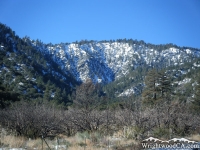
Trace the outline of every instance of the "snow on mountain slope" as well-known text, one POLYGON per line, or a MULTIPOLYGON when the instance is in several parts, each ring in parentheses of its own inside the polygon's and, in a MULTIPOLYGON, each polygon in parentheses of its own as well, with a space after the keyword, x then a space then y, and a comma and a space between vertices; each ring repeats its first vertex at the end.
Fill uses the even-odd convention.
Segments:
POLYGON ((63 44, 43 46, 43 48, 40 47, 40 49, 50 54, 63 70, 69 71, 76 79, 78 81, 86 81, 87 79, 91 79, 95 82, 109 83, 127 74, 130 68, 135 68, 144 64, 152 65, 156 65, 161 67, 166 66, 182 64, 191 60, 191 56, 200 56, 199 51, 195 51, 188 49, 180 49, 172 47, 170 48, 161 50, 151 49, 143 45, 133 44, 118 42, 89 42, 85 44, 77 44, 73 43, 69 44, 63 44))

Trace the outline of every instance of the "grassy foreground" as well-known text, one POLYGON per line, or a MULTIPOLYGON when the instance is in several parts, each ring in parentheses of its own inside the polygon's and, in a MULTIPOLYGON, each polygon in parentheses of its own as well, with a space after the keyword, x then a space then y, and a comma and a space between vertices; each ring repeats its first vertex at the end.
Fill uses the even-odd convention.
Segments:
POLYGON ((5 134, 1 133, 0 143, 0 147, 3 148, 15 148, 34 149, 38 149, 38 150, 51 148, 52 149, 58 149, 79 150, 94 150, 117 149, 122 150, 129 149, 133 150, 134 149, 138 149, 138 141, 125 137, 124 132, 122 131, 118 131, 113 134, 113 136, 104 136, 104 135, 97 132, 90 133, 86 132, 81 133, 79 132, 73 136, 68 137, 62 134, 56 137, 52 138, 46 138, 45 141, 40 138, 34 139, 26 138, 21 136, 17 136, 5 134))
MULTIPOLYGON (((76 135, 69 137, 62 135, 57 136, 59 137, 50 138, 46 138, 45 141, 39 138, 37 139, 28 139, 24 137, 11 135, 5 135, 1 134, 0 143, 0 147, 3 148, 18 148, 31 149, 29 150, 36 149, 40 150, 45 149, 43 150, 48 149, 48 145, 50 149, 58 149, 62 150, 66 149, 71 150, 108 150, 106 149, 115 150, 138 150, 142 149, 140 142, 133 139, 131 139, 127 137, 123 134, 123 130, 118 132, 114 133, 113 136, 106 136, 102 135, 99 133, 87 133, 89 132, 77 133, 76 135)), ((200 135, 196 134, 186 138, 191 140, 200 141, 200 135)))

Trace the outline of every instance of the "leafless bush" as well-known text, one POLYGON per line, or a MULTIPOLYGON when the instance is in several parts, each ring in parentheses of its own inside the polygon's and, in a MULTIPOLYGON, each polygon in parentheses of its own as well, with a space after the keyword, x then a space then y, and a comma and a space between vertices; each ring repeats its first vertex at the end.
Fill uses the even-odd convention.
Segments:
POLYGON ((43 104, 41 105, 34 105, 30 103, 24 102, 18 102, 20 103, 15 103, 12 107, 8 108, 5 110, 1 110, 0 115, 1 119, 0 121, 3 127, 5 127, 10 130, 14 131, 17 135, 23 135, 28 137, 35 138, 41 136, 54 135, 63 130, 60 127, 60 122, 63 121, 59 118, 60 114, 55 110, 54 109, 43 104))
POLYGON ((50 135, 54 136, 61 133, 69 136, 74 135, 78 132, 82 132, 86 131, 90 132, 99 131, 103 134, 110 135, 114 132, 122 130, 127 127, 130 130, 134 130, 134 133, 131 131, 137 139, 141 139, 152 134, 160 132, 169 131, 176 135, 186 135, 195 132, 199 129, 200 120, 200 116, 192 114, 189 109, 188 105, 179 103, 165 103, 155 104, 154 107, 142 107, 140 98, 137 99, 133 98, 124 102, 123 106, 115 109, 109 109, 106 97, 102 95, 100 87, 98 85, 94 85, 90 82, 87 82, 78 87, 72 97, 74 104, 66 110, 61 109, 57 109, 47 104, 35 104, 22 101, 14 103, 11 107, 0 111, 0 124, 3 127, 15 132, 16 134, 34 138, 42 136, 46 137, 50 135), (103 102, 104 107, 103 111, 99 109, 103 102))

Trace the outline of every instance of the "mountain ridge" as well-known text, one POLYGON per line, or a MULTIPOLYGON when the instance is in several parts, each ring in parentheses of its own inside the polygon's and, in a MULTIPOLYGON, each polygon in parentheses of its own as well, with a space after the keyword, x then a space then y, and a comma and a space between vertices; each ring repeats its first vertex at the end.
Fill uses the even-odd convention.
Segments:
MULTIPOLYGON (((200 53, 199 49, 193 49, 177 47, 172 44, 171 47, 164 48, 167 45, 160 46, 160 49, 153 49, 146 46, 146 43, 138 44, 134 44, 135 41, 131 44, 127 41, 102 42, 92 42, 85 41, 85 43, 82 42, 74 44, 75 43, 65 44, 58 44, 49 46, 45 45, 46 49, 41 50, 53 56, 54 60, 60 65, 62 69, 68 71, 75 77, 77 81, 85 82, 88 78, 93 80, 93 82, 99 82, 108 83, 113 81, 121 77, 126 74, 130 67, 136 67, 145 63, 150 66, 155 65, 158 67, 164 65, 163 67, 180 64, 186 62, 191 61, 193 57, 199 57, 200 53), (98 70, 95 69, 98 68, 98 70)), ((31 40, 34 44, 32 45, 38 45, 31 40)))

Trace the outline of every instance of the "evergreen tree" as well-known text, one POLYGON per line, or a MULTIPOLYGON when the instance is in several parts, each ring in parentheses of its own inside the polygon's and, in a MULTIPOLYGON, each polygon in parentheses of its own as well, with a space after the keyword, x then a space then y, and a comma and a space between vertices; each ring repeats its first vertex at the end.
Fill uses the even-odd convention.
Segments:
POLYGON ((159 71, 159 72, 155 69, 151 69, 147 74, 145 81, 145 85, 146 85, 145 89, 142 94, 143 99, 143 103, 150 105, 154 105, 158 103, 163 102, 169 104, 171 100, 171 94, 172 96, 171 87, 171 83, 170 78, 166 75, 165 71, 159 71))
POLYGON ((159 89, 158 84, 158 74, 156 69, 154 69, 150 70, 147 74, 146 78, 145 79, 145 88, 142 94, 143 99, 143 103, 148 105, 152 105, 156 104, 159 99, 158 93, 159 89))
POLYGON ((60 88, 56 88, 55 95, 54 96, 54 100, 57 104, 61 104, 63 99, 62 98, 61 89, 60 88))
POLYGON ((159 72, 158 73, 158 77, 159 89, 158 89, 160 92, 162 100, 163 99, 169 98, 171 93, 171 83, 170 79, 166 74, 164 70, 163 70, 159 72))
POLYGON ((50 101, 51 99, 51 92, 50 85, 50 81, 48 81, 45 89, 44 96, 43 97, 44 101, 50 101))

